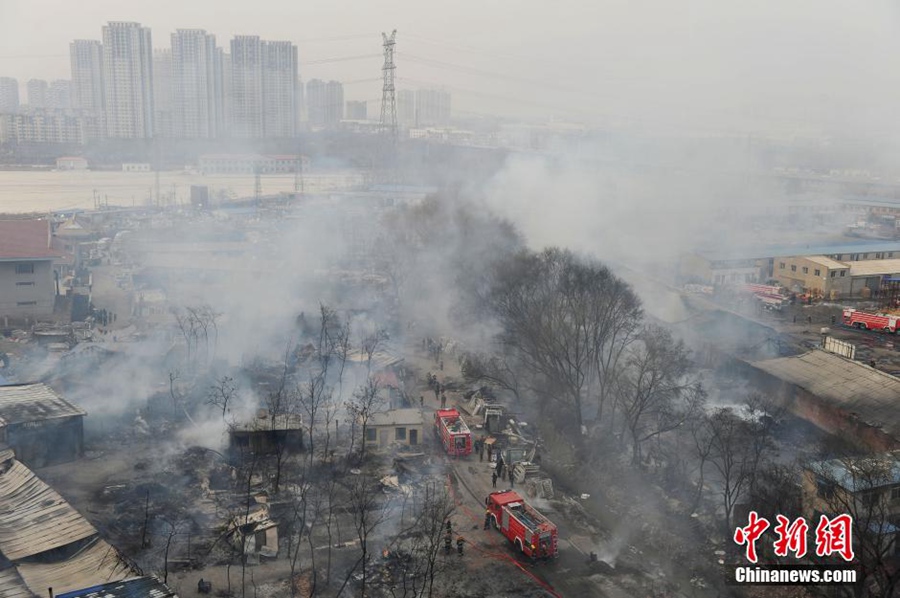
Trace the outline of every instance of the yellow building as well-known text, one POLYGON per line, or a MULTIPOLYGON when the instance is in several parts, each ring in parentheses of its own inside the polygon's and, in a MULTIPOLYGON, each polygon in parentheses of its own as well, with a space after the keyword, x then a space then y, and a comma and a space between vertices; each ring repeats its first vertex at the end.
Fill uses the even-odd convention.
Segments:
POLYGON ((772 277, 789 290, 793 292, 809 292, 821 297, 835 299, 848 296, 850 287, 849 265, 824 256, 811 256, 801 257, 792 257, 776 258, 772 277))

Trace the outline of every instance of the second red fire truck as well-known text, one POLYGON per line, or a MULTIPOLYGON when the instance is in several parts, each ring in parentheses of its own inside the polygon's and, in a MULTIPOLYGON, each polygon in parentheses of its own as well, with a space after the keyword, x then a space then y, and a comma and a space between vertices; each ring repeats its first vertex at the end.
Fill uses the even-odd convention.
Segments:
POLYGON ((440 409, 435 412, 434 424, 436 433, 440 438, 445 451, 451 456, 465 456, 471 454, 473 450, 473 444, 471 431, 456 409, 440 409))
POLYGON ((844 325, 866 330, 873 330, 896 334, 900 317, 894 315, 867 313, 869 312, 862 312, 852 308, 844 308, 842 316, 842 322, 844 325))
POLYGON ((544 516, 525 502, 519 494, 511 490, 492 492, 486 499, 486 504, 490 523, 504 535, 520 552, 533 559, 544 558, 553 558, 558 556, 558 528, 544 516))

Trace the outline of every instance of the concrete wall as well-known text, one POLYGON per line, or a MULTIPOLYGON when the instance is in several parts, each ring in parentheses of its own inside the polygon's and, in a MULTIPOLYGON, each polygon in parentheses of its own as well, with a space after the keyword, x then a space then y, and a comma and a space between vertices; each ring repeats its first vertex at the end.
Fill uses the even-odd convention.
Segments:
POLYGON ((423 444, 423 425, 381 425, 375 426, 369 425, 368 428, 376 431, 376 440, 366 439, 366 446, 385 446, 395 444, 406 446, 419 446, 423 444), (411 431, 415 431, 415 443, 411 443, 411 431), (402 436, 405 438, 398 438, 398 430, 403 430, 402 436))
POLYGON ((17 318, 28 317, 34 318, 48 316, 53 314, 56 291, 52 263, 49 259, 41 261, 0 261, 0 318, 5 316, 17 318), (17 273, 17 265, 33 268, 33 272, 17 273))

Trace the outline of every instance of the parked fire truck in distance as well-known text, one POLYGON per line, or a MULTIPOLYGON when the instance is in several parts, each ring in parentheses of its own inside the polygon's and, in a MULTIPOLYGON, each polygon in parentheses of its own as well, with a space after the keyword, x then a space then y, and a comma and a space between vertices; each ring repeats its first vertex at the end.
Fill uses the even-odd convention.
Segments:
POLYGON ((789 299, 783 294, 784 288, 779 286, 748 283, 741 286, 741 290, 746 293, 751 294, 762 304, 764 308, 772 310, 780 310, 789 299))
POLYGON ((844 308, 842 316, 842 322, 844 325, 866 330, 873 330, 896 334, 900 317, 892 315, 882 314, 876 314, 859 311, 853 308, 844 308))
POLYGON ((467 425, 462 419, 457 409, 441 409, 436 411, 434 424, 436 433, 440 438, 446 452, 453 456, 463 456, 471 454, 473 449, 472 435, 467 425))
POLYGON ((757 294, 780 295, 782 291, 782 287, 777 286, 751 283, 747 283, 742 286, 742 290, 748 293, 757 294))
POLYGON ((487 508, 490 513, 492 525, 502 533, 519 551, 531 558, 555 558, 558 554, 558 531, 556 526, 532 507, 515 491, 508 490, 491 493, 486 500, 487 508))

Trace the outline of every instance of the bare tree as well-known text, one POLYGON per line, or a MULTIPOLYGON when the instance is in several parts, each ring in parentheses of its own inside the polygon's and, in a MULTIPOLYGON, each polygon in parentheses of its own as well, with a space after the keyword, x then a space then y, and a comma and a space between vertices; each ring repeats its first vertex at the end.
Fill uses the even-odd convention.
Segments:
POLYGON ((374 531, 388 516, 388 506, 379 501, 382 494, 378 489, 377 480, 366 475, 353 476, 349 490, 349 507, 353 515, 353 522, 360 548, 360 557, 349 571, 337 595, 339 596, 357 568, 361 570, 361 588, 359 596, 365 598, 367 581, 367 566, 369 557, 368 542, 369 537, 374 531))
POLYGON ((520 399, 520 387, 519 376, 510 363, 507 357, 499 355, 489 355, 481 353, 469 352, 463 356, 461 370, 463 377, 468 381, 475 383, 486 382, 511 392, 517 401, 520 399))
MULTIPOLYGON (((366 383, 358 388, 346 406, 349 414, 353 419, 352 430, 359 424, 361 430, 360 449, 361 459, 365 460, 368 424, 372 416, 380 411, 383 406, 383 400, 379 393, 380 389, 377 381, 374 376, 369 376, 366 383)), ((351 432, 351 453, 353 450, 353 445, 355 438, 355 433, 351 432)))
POLYGON ((214 385, 210 386, 207 396, 206 403, 222 409, 222 416, 224 421, 230 403, 235 395, 237 389, 232 378, 223 374, 222 378, 218 379, 214 385))
POLYGON ((542 386, 554 391, 545 393, 549 403, 541 405, 546 413, 557 413, 560 421, 575 421, 579 439, 585 427, 585 401, 602 373, 604 377, 601 395, 601 407, 614 369, 634 327, 638 325, 642 316, 639 302, 626 284, 618 279, 602 264, 578 258, 566 251, 551 247, 539 254, 523 252, 496 265, 490 283, 481 287, 482 300, 502 326, 501 342, 521 361, 523 371, 543 379, 542 386))
POLYGON ((724 512, 726 530, 732 529, 732 518, 734 507, 753 485, 760 468, 772 445, 768 429, 759 421, 751 417, 742 417, 729 408, 719 408, 706 417, 702 430, 698 432, 699 441, 710 448, 705 463, 713 469, 718 486, 724 512))
POLYGON ((692 370, 688 352, 682 341, 675 341, 667 329, 657 326, 648 326, 642 332, 638 343, 631 347, 626 362, 626 369, 616 377, 617 397, 623 421, 623 426, 631 440, 633 465, 641 464, 643 443, 664 433, 677 429, 685 423, 702 403, 705 395, 700 385, 691 375, 692 370))

